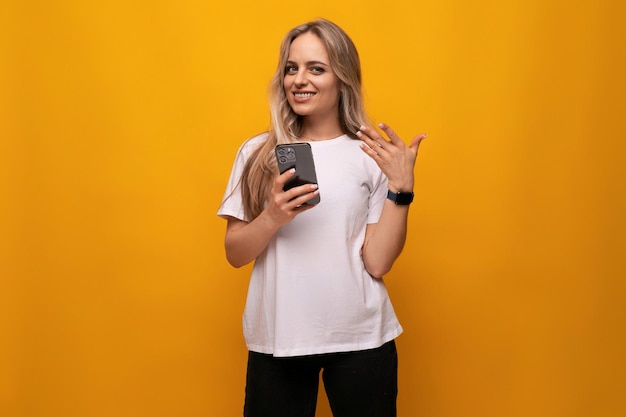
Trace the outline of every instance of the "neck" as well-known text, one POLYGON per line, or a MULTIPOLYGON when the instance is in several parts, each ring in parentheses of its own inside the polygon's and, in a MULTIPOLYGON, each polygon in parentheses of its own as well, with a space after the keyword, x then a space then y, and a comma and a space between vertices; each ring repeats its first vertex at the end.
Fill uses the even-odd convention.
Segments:
POLYGON ((309 125, 305 124, 302 131, 301 138, 311 141, 320 141, 332 139, 342 136, 345 132, 341 128, 338 123, 330 125, 326 124, 326 125, 319 124, 313 125, 309 125))

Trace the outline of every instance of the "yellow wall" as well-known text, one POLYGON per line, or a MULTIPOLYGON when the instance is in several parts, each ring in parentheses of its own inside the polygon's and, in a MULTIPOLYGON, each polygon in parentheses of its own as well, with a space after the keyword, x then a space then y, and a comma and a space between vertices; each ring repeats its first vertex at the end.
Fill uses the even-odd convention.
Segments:
MULTIPOLYGON (((400 415, 439 417, 615 417, 625 415, 624 394, 625 207, 624 172, 624 10, 618 1, 473 0, 436 0, 365 3, 354 0, 214 2, 208 1, 7 1, 0 8, 0 243, 0 415, 10 417, 241 416, 246 358, 240 325, 249 269, 234 270, 226 264, 221 246, 225 223, 215 216, 236 149, 243 140, 267 127, 266 85, 274 69, 280 38, 293 25, 321 15, 337 22, 351 34, 362 55, 368 107, 375 120, 389 122, 405 139, 422 130, 429 133, 416 168, 418 179, 406 250, 387 279, 393 300, 406 332, 400 339, 400 415)), ((331 416, 324 399, 318 415, 331 416)))

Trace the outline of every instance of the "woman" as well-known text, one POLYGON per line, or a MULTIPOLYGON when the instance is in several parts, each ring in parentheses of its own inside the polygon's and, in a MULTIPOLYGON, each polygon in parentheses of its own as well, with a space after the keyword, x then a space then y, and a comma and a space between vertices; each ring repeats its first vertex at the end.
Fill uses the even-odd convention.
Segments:
POLYGON ((406 235, 408 211, 414 183, 413 171, 419 145, 425 135, 417 135, 408 147, 386 124, 379 125, 390 140, 386 139, 367 123, 362 99, 360 62, 355 46, 341 28, 323 18, 293 28, 282 41, 278 68, 271 82, 271 129, 245 142, 239 149, 219 214, 227 220, 225 247, 228 261, 237 268, 255 260, 249 287, 243 321, 244 333, 249 352, 244 413, 246 417, 314 416, 320 370, 334 416, 396 416, 397 356, 394 340, 402 331, 391 304, 382 279, 402 250, 406 235), (276 144, 307 142, 312 146, 319 184, 306 184, 284 191, 284 185, 296 174, 292 169, 278 175, 274 152, 276 144), (315 205, 305 203, 319 194, 322 202, 315 205))

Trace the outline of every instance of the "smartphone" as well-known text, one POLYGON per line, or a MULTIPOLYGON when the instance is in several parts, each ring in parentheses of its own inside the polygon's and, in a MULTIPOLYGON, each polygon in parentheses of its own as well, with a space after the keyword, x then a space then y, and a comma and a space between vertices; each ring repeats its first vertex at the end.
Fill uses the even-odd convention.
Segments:
MULTIPOLYGON (((289 144, 277 145, 275 149, 275 153, 280 174, 284 173, 287 169, 296 168, 295 176, 290 179, 284 186, 285 191, 294 187, 306 184, 317 184, 317 177, 312 153, 310 144, 306 143, 293 143, 289 144)), ((319 194, 304 204, 317 204, 321 201, 319 194)))

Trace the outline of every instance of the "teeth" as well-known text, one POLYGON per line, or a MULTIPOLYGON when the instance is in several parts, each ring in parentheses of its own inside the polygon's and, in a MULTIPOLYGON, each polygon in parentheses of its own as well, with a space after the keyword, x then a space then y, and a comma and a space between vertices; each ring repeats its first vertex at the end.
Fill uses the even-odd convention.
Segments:
POLYGON ((302 98, 311 97, 316 93, 295 93, 295 96, 299 98, 302 98))

